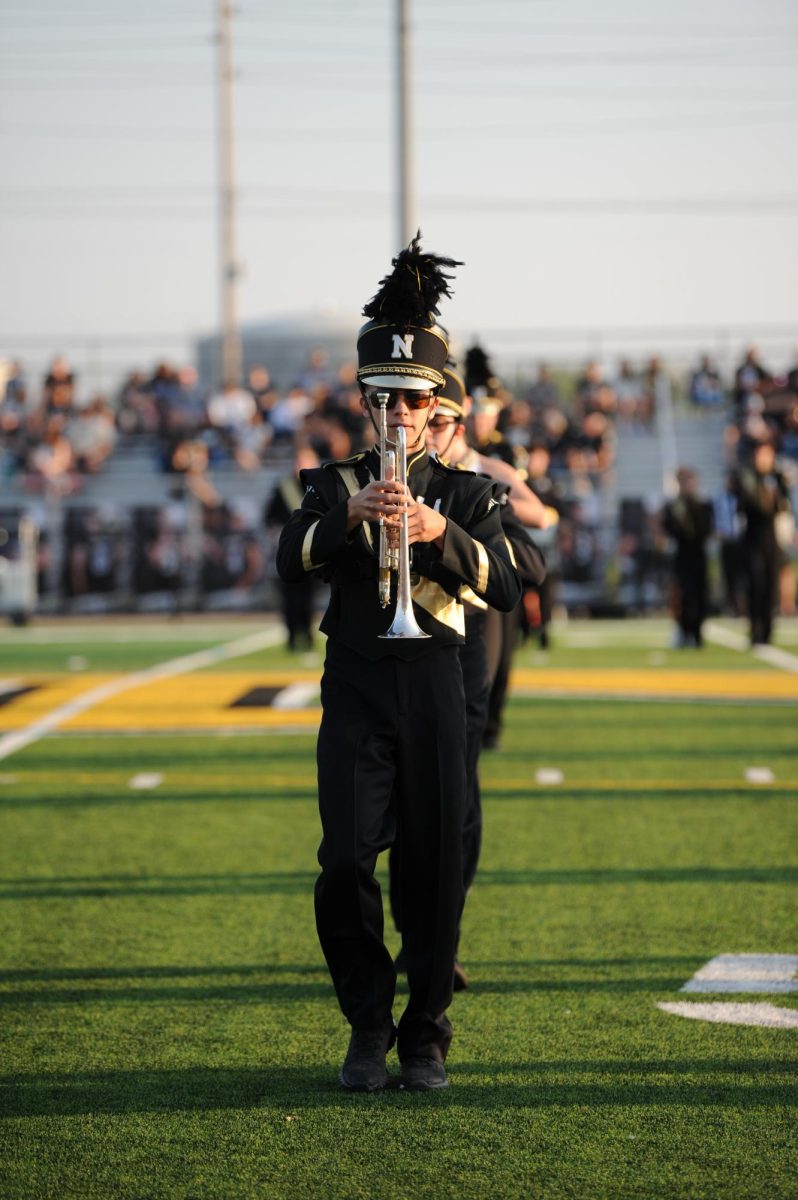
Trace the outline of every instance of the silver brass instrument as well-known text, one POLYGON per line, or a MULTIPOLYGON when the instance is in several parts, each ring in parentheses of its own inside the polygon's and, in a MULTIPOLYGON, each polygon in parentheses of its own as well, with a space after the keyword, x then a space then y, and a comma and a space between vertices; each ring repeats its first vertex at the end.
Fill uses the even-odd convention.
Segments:
MULTIPOLYGON (((389 546, 388 535, 383 516, 379 521, 379 555, 378 578, 379 600, 382 608, 386 608, 390 602, 391 584, 391 570, 398 569, 398 552, 389 546)), ((396 456, 393 450, 387 448, 387 423, 386 406, 389 393, 378 393, 379 411, 379 437, 380 481, 394 481, 396 456)))
MULTIPOLYGON (((399 547, 391 547, 384 519, 380 519, 378 579, 380 605, 385 608, 390 601, 391 575, 394 570, 397 575, 397 600, 394 618, 387 632, 378 636, 384 639, 426 638, 430 636, 420 629, 413 613, 410 582, 408 515, 405 509, 401 515, 399 547)), ((407 484, 406 430, 401 426, 395 430, 395 451, 388 448, 386 406, 389 394, 379 392, 378 399, 380 407, 379 444, 381 481, 392 481, 397 478, 407 484)))

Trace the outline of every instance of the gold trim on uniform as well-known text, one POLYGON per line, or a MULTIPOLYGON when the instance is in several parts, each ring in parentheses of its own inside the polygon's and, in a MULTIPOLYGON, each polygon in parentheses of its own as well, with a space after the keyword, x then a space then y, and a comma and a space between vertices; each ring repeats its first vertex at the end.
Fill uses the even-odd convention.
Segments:
POLYGON ((462 584, 458 590, 458 597, 462 602, 480 610, 487 610, 489 606, 484 600, 477 596, 475 592, 466 584, 462 584))
MULTIPOLYGON (((350 497, 355 495, 361 489, 361 485, 353 468, 346 466, 342 463, 335 463, 334 468, 344 484, 350 497)), ((362 523, 369 546, 373 548, 373 539, 371 529, 367 521, 363 521, 362 523)))
POLYGON ((438 584, 424 576, 417 583, 411 586, 411 600, 431 615, 438 621, 453 630, 461 636, 465 637, 465 619, 462 605, 438 584))
POLYGON ((317 527, 319 523, 317 519, 308 529, 303 540, 302 549, 302 561, 303 569, 308 572, 314 570, 314 565, 311 556, 312 541, 317 527))
POLYGON ((408 376, 422 378, 429 381, 432 386, 442 387, 445 381, 442 374, 435 368, 421 364, 405 363, 390 362, 373 364, 359 368, 357 372, 357 377, 360 382, 372 375, 388 374, 399 376, 408 376))
POLYGON ((478 592, 483 592, 487 589, 489 574, 489 560, 487 551, 484 545, 476 539, 473 539, 476 547, 478 558, 478 576, 475 590, 478 592))
POLYGON ((510 560, 514 568, 518 569, 517 559, 512 545, 509 539, 505 536, 505 544, 507 548, 509 554, 510 560))

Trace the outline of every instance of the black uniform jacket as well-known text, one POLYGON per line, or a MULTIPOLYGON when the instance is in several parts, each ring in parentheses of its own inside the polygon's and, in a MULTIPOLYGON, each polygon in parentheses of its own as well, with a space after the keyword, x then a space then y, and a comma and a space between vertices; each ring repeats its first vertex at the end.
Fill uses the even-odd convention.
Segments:
POLYGON ((462 598, 469 590, 490 606, 509 612, 520 599, 520 580, 512 563, 502 529, 493 483, 472 473, 450 469, 423 451, 409 460, 408 483, 413 496, 438 509, 448 519, 442 552, 430 542, 411 545, 411 588, 415 618, 429 639, 384 641, 378 637, 391 625, 395 606, 395 577, 391 604, 385 610, 379 605, 377 580, 379 525, 364 522, 347 534, 347 500, 379 475, 379 456, 374 450, 300 474, 305 490, 303 501, 282 531, 277 553, 277 573, 287 582, 298 581, 316 572, 331 583, 331 601, 320 628, 328 637, 373 660, 389 654, 411 659, 442 645, 463 643, 465 626, 462 598))

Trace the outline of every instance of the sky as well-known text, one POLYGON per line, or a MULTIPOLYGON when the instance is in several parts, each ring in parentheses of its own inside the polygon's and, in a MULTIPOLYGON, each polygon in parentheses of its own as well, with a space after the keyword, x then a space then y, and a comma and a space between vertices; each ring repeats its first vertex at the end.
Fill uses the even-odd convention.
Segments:
MULTIPOLYGON (((798 11, 793 0, 607 0, 600 8, 584 0, 411 0, 415 210, 426 248, 464 261, 442 319, 464 341, 478 335, 490 349, 551 357, 626 341, 642 353, 693 339, 734 352, 752 335, 782 369, 798 339, 798 71, 798 11)), ((214 0, 72 0, 0 0, 0 356, 32 360, 73 344, 108 374, 162 354, 187 354, 190 337, 213 330, 218 320, 218 248, 216 188, 214 0)), ((239 0, 234 19, 240 316, 244 322, 320 312, 354 325, 398 247, 396 204, 395 0, 239 0)))

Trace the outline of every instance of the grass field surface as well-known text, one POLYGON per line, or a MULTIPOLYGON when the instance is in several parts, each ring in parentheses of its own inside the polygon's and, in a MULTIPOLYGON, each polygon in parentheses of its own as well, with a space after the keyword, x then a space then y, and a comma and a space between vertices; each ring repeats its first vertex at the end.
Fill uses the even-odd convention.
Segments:
POLYGON ((56 624, 1 632, 0 758, 0 1107, 0 1195, 10 1198, 226 1198, 595 1197, 793 1198, 796 1194, 798 1029, 689 1020, 657 1007, 673 1001, 770 1005, 783 1014, 798 1012, 798 982, 760 991, 681 993, 688 980, 716 955, 796 955, 798 865, 798 650, 791 625, 780 628, 781 666, 716 643, 699 653, 670 651, 667 622, 573 624, 558 631, 550 654, 524 648, 518 669, 532 674, 511 700, 500 750, 484 755, 485 851, 465 914, 462 955, 473 985, 452 1004, 451 1087, 442 1094, 345 1095, 335 1082, 348 1037, 316 941, 311 905, 318 837, 313 728, 320 653, 294 658, 277 646, 207 665, 168 683, 187 699, 163 704, 165 680, 134 711, 161 712, 162 728, 108 727, 104 704, 131 718, 121 691, 14 751, 7 739, 40 718, 52 685, 78 696, 97 679, 111 680, 248 636, 258 626, 233 618, 228 622, 56 624), (609 685, 605 696, 535 695, 534 679, 592 671, 679 675, 681 693, 631 699, 609 685), (305 725, 273 724, 274 697, 296 676, 311 685, 285 717, 304 712, 305 725), (700 680, 710 672, 735 682, 722 700, 701 696, 700 680), (231 709, 231 696, 250 695, 263 679, 263 704, 231 709), (185 711, 205 712, 203 731, 178 733, 185 711), (561 770, 561 784, 537 782, 540 769, 561 770), (752 766, 769 771, 765 783, 748 782, 752 766), (762 699, 763 679, 777 681, 774 697, 762 699))

